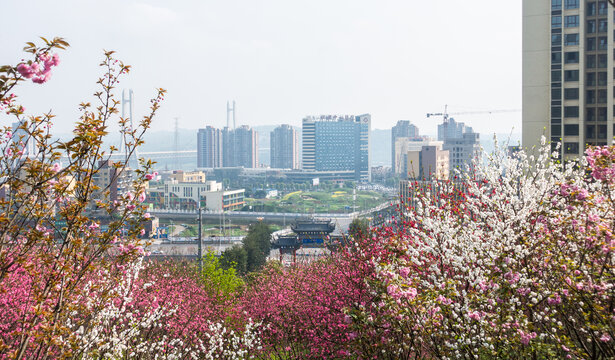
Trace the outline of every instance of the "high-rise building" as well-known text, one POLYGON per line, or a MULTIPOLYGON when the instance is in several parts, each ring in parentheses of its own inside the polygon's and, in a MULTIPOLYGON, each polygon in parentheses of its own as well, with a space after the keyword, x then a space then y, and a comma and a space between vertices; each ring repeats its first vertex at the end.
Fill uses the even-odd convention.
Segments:
POLYGON ((246 125, 237 128, 233 131, 232 142, 230 147, 225 142, 224 147, 231 149, 234 161, 232 166, 239 166, 247 168, 254 168, 258 167, 258 139, 257 132, 246 125))
POLYGON ((395 148, 396 140, 399 138, 408 138, 412 140, 419 138, 419 130, 417 126, 411 124, 409 120, 399 120, 395 126, 391 130, 392 162, 392 171, 395 173, 400 173, 397 169, 395 148))
POLYGON ((299 167, 298 146, 298 139, 296 130, 291 125, 280 125, 271 132, 270 137, 270 156, 271 162, 270 166, 273 168, 286 169, 295 169, 299 167))
POLYGON ((444 122, 438 126, 438 140, 444 142, 443 149, 449 151, 449 169, 457 169, 461 171, 465 171, 472 167, 473 161, 480 153, 480 145, 479 134, 474 132, 471 127, 467 126, 462 122, 457 122, 452 118, 445 117, 444 122))
POLYGON ((202 168, 214 168, 222 166, 222 158, 223 154, 222 145, 222 132, 218 129, 208 126, 204 129, 199 129, 197 135, 197 167, 202 168))
POLYGON ((604 145, 612 143, 614 131, 614 66, 613 55, 615 48, 611 35, 615 29, 613 12, 607 1, 581 0, 523 0, 523 132, 522 145, 526 148, 539 145, 541 136, 545 136, 554 144, 561 141, 564 158, 573 158, 582 154, 587 144, 604 145))
POLYGON ((235 167, 239 167, 254 168, 258 167, 258 141, 257 132, 249 127, 245 125, 233 130, 227 127, 221 130, 208 126, 204 129, 199 129, 197 136, 197 167, 202 168, 235 167))
POLYGON ((369 114, 355 116, 347 115, 343 116, 331 115, 324 115, 316 117, 307 117, 303 119, 303 170, 308 171, 337 171, 348 170, 355 171, 355 181, 371 181, 371 172, 369 148, 369 138, 371 122, 371 118, 369 114))
POLYGON ((23 154, 24 157, 31 157, 36 156, 38 150, 35 141, 22 126, 24 125, 20 122, 12 123, 12 142, 19 144, 19 148, 23 154))

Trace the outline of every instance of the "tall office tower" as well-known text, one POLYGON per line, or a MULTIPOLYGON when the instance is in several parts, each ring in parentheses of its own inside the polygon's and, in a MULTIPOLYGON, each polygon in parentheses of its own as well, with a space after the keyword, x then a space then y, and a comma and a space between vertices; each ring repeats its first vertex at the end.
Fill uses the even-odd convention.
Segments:
POLYGON ((355 181, 371 181, 371 169, 369 149, 369 137, 371 122, 371 115, 366 114, 356 116, 345 115, 345 116, 330 115, 314 117, 307 117, 303 119, 303 169, 307 171, 355 171, 355 181))
POLYGON ((414 139, 419 138, 419 130, 417 126, 411 124, 409 120, 399 120, 395 126, 391 130, 392 164, 392 169, 393 173, 399 172, 396 169, 395 143, 398 138, 405 138, 414 139))
POLYGON ((270 156, 271 162, 270 166, 273 168, 288 169, 297 169, 299 164, 298 151, 298 139, 296 130, 291 125, 280 125, 270 133, 270 156))
POLYGON ((444 142, 443 149, 449 151, 450 170, 456 169, 464 171, 472 167, 472 162, 476 157, 480 155, 480 145, 479 134, 474 132, 471 127, 467 126, 462 122, 457 122, 452 118, 445 118, 443 123, 438 126, 438 140, 444 142))
POLYGON ((222 158, 223 154, 222 145, 223 145, 222 138, 222 131, 207 125, 206 129, 199 129, 197 135, 197 167, 202 168, 216 168, 222 166, 222 158))
POLYGON ((615 29, 613 12, 606 1, 584 0, 523 0, 523 132, 522 145, 527 148, 540 144, 540 136, 544 135, 554 144, 561 141, 564 159, 578 157, 583 153, 586 145, 603 145, 612 143, 614 130, 613 119, 615 115, 613 86, 614 68, 613 54, 615 49, 615 43, 611 35, 615 29))

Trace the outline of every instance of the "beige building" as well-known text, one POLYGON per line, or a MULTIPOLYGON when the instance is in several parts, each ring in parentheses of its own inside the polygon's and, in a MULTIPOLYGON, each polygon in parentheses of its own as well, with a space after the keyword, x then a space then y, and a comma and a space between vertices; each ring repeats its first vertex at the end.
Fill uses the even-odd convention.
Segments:
POLYGON ((423 146, 438 146, 441 150, 444 142, 440 141, 436 141, 427 139, 420 139, 408 137, 399 137, 395 139, 394 154, 394 159, 393 168, 395 169, 395 173, 405 177, 408 172, 407 164, 409 163, 408 154, 410 152, 420 152, 423 146))
POLYGON ((446 180, 449 178, 449 150, 442 150, 442 144, 438 145, 427 145, 422 147, 421 150, 408 151, 407 156, 407 175, 408 179, 423 179, 446 180))
POLYGON ((204 172, 200 171, 185 172, 181 170, 173 171, 173 174, 170 175, 169 178, 180 183, 206 183, 206 176, 204 172))
POLYGON ((564 158, 573 158, 581 155, 587 145, 601 145, 612 144, 614 132, 614 61, 615 41, 613 34, 615 29, 613 8, 606 1, 584 0, 523 0, 523 133, 522 144, 526 149, 539 145, 542 134, 553 143, 561 142, 564 158))

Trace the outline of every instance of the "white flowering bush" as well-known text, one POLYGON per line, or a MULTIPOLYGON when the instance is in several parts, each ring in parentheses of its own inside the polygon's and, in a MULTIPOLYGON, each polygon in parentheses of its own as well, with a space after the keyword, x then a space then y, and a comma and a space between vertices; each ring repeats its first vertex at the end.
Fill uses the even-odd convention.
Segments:
POLYGON ((487 166, 475 166, 475 172, 460 176, 459 181, 442 184, 432 192, 421 195, 418 205, 405 208, 394 229, 380 229, 371 241, 379 249, 368 259, 377 270, 373 285, 381 306, 378 314, 356 314, 358 326, 384 327, 388 338, 397 340, 382 348, 384 353, 420 357, 447 358, 574 358, 583 359, 615 356, 614 232, 615 220, 615 152, 613 147, 593 148, 587 151, 587 157, 575 162, 561 163, 544 143, 537 157, 521 152, 511 156, 502 151, 491 154, 487 166))

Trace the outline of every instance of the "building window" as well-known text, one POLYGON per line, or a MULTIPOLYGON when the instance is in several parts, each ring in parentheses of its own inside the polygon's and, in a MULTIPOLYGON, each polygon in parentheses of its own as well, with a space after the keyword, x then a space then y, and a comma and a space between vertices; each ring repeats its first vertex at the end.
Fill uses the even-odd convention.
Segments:
POLYGON ((553 34, 551 35, 552 39, 552 46, 561 46, 561 42, 562 36, 561 34, 553 34))
POLYGON ((564 127, 564 135, 567 136, 578 136, 579 134, 579 128, 578 124, 565 124, 564 127))
MULTIPOLYGON (((564 39, 564 45, 568 46, 579 45, 579 35, 578 33, 576 34, 566 34, 564 39)), ((552 37, 552 42, 553 40, 553 36, 555 35, 559 35, 561 42, 561 34, 553 34, 552 37)), ((551 43, 553 44, 551 45, 557 45, 555 44, 551 43)))
POLYGON ((560 0, 552 0, 552 10, 561 10, 562 1, 560 0))
POLYGON ((551 125, 551 136, 556 136, 561 137, 561 125, 557 124, 559 125, 551 125))
POLYGON ((565 9, 578 9, 579 7, 579 0, 565 0, 565 9))
POLYGON ((596 99, 595 98, 595 90, 587 90, 586 93, 586 104, 595 104, 596 99))
POLYGON ((552 29, 556 29, 561 28, 562 24, 562 20, 561 16, 552 16, 552 29))
POLYGON ((551 99, 554 100, 560 100, 561 98, 561 88, 552 88, 551 91, 551 99))
POLYGON ((569 64, 575 63, 579 63, 579 53, 578 51, 574 51, 572 52, 565 52, 564 55, 564 63, 569 64))
POLYGON ((598 90, 597 95, 597 100, 598 104, 605 104, 607 101, 607 90, 598 90))
POLYGON ((597 130, 597 138, 600 139, 606 139, 607 137, 607 125, 598 125, 597 130))
POLYGON ((564 81, 568 82, 572 82, 580 80, 579 79, 579 70, 565 70, 564 73, 564 81))
POLYGON ((579 146, 578 143, 571 143, 567 142, 565 143, 564 144, 564 153, 567 154, 578 154, 579 150, 579 146))
POLYGON ((601 33, 606 33, 608 29, 608 21, 605 19, 600 19, 598 25, 598 32, 601 33))
POLYGON ((605 36, 603 37, 599 37, 598 40, 598 50, 607 50, 608 43, 607 41, 607 37, 605 36))
POLYGON ((551 115, 554 119, 555 118, 561 117, 561 107, 557 106, 553 106, 552 108, 551 106, 551 115))
POLYGON ((602 107, 597 109, 597 121, 607 121, 607 111, 606 107, 602 107))
POLYGON ((607 73, 605 72, 599 72, 598 75, 598 85, 601 86, 606 86, 607 84, 607 73))
POLYGON ((608 5, 606 1, 599 1, 598 4, 598 14, 601 15, 607 15, 608 9, 608 5))
POLYGON ((579 89, 577 88, 568 88, 564 89, 564 99, 567 100, 578 100, 579 98, 579 89))
POLYGON ((586 16, 594 16, 596 13, 596 3, 594 2, 589 2, 588 1, 587 6, 586 16))
POLYGON ((605 54, 601 54, 597 55, 597 67, 600 68, 606 68, 607 66, 607 55, 605 54))
POLYGON ((567 118, 578 118, 579 116, 579 106, 565 106, 564 109, 564 117, 567 118))
POLYGON ((595 121, 596 117, 595 114, 596 116, 595 108, 587 108, 586 111, 586 121, 595 121))
POLYGON ((557 70, 555 71, 551 71, 551 81, 554 82, 561 82, 561 71, 557 70))
POLYGON ((565 16, 565 27, 567 28, 571 28, 578 27, 579 25, 579 15, 568 15, 570 16, 565 16))
POLYGON ((594 138, 595 136, 595 125, 586 125, 586 132, 585 134, 586 138, 594 138))
POLYGON ((596 38, 592 37, 586 39, 586 50, 589 51, 594 51, 596 48, 596 38))
POLYGON ((592 69, 596 67, 596 56, 594 55, 587 55, 586 60, 586 68, 588 69, 592 69))
POLYGON ((552 63, 561 63, 561 52, 552 52, 552 63))
MULTIPOLYGON (((596 32, 596 21, 594 20, 588 20, 587 23, 586 29, 586 33, 587 33, 591 34, 596 32)), ((554 17, 552 17, 552 29, 554 26, 554 17)), ((560 21, 560 26, 558 27, 561 27, 561 18, 560 21)))

